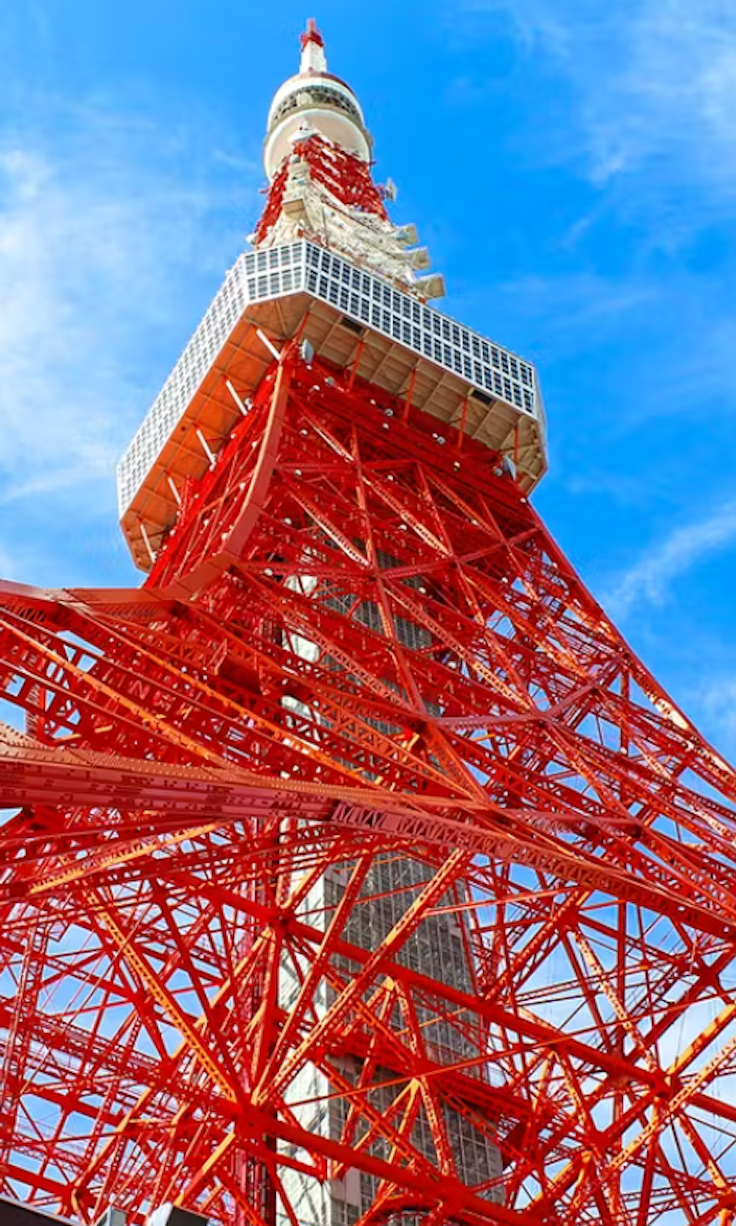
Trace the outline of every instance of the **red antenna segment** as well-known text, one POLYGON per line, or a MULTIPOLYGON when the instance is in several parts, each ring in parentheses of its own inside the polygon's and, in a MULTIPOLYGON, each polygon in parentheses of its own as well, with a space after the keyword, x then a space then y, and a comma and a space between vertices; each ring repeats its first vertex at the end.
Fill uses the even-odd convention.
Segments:
POLYGON ((312 42, 323 48, 324 46, 324 40, 322 35, 317 26, 315 19, 310 17, 307 22, 307 26, 306 30, 300 37, 302 50, 311 42, 312 42))

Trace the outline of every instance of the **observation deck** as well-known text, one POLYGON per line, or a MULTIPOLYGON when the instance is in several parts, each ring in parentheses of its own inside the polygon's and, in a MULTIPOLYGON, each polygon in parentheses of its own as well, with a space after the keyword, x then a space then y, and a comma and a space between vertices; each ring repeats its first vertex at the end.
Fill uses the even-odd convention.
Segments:
POLYGON ((176 521, 182 482, 200 477, 213 462, 274 358, 264 337, 277 346, 297 334, 308 312, 303 334, 318 355, 400 397, 411 397, 412 405, 514 460, 520 488, 530 493, 547 469, 544 414, 534 366, 372 273, 306 238, 293 242, 242 254, 233 266, 118 465, 118 500, 122 526, 137 566, 147 571, 166 531, 176 521))

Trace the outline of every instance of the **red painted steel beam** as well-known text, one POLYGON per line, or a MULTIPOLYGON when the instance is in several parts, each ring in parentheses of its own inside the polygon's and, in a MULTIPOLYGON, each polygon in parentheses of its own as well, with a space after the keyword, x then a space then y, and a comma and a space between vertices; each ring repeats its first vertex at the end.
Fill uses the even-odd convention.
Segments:
POLYGON ((1 1190, 94 1219, 106 1199, 118 1198, 136 1220, 151 1186, 225 1221, 267 1226, 252 1197, 289 1199, 288 1172, 324 1181, 352 1169, 377 1180, 373 1215, 420 1210, 433 1222, 526 1222, 711 1220, 734 1211, 736 1116, 728 1098, 736 1060, 736 778, 631 652, 564 558, 512 479, 493 472, 494 457, 467 434, 438 446, 435 421, 346 371, 300 359, 292 347, 283 353, 208 473, 191 490, 142 590, 59 592, 0 584, 0 692, 27 720, 27 734, 0 729, 0 804, 19 811, 0 827, 0 1077, 15 1099, 0 1128, 1 1190), (503 1155, 503 1205, 490 1202, 456 1162, 447 1112, 480 1144, 493 1143, 503 1155), (452 913, 466 979, 418 963, 411 944, 452 913), (355 925, 378 902, 392 909, 392 924, 360 943, 355 925), (306 1110, 345 1109, 328 1136, 303 1124, 306 1110), (288 1101, 300 1067, 320 1073, 307 1105, 288 1101), (346 889, 359 859, 366 873, 343 908, 319 892, 346 889), (413 1129, 420 1117, 433 1150, 422 1151, 413 1129), (413 864, 414 885, 386 866, 413 864), (281 991, 289 970, 294 999, 281 991))

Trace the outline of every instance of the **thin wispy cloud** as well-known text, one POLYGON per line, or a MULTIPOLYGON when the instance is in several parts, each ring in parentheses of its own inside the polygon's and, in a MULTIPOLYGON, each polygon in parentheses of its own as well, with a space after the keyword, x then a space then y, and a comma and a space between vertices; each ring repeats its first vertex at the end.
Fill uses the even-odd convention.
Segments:
POLYGON ((736 671, 725 675, 716 675, 707 679, 695 696, 695 700, 703 714, 703 720, 716 729, 720 746, 730 755, 732 761, 736 761, 736 671))
POLYGON ((625 0, 605 8, 594 0, 452 0, 451 11, 476 32, 480 24, 490 31, 502 20, 510 22, 518 42, 529 51, 530 69, 546 60, 567 76, 574 91, 571 126, 577 126, 577 140, 569 143, 563 155, 579 158, 594 181, 602 183, 635 173, 655 163, 658 182, 666 178, 691 187, 696 179, 733 197, 736 190, 736 9, 720 0, 625 0))
POLYGON ((176 175, 164 149, 156 177, 150 179, 146 143, 162 135, 152 132, 125 133, 95 115, 79 125, 72 150, 49 151, 42 136, 0 134, 0 349, 2 353, 0 467, 18 493, 41 477, 47 485, 52 471, 66 484, 71 470, 92 478, 108 471, 129 428, 137 397, 136 349, 149 350, 152 329, 164 327, 178 307, 174 293, 192 261, 197 232, 217 203, 176 175))
MULTIPOLYGON (((54 116, 53 141, 43 122, 47 107, 29 107, 31 119, 0 126, 0 508, 42 498, 63 502, 65 514, 85 521, 101 510, 114 515, 114 465, 185 339, 181 321, 189 301, 192 327, 242 239, 256 195, 258 171, 194 128, 170 131, 129 113, 125 120, 100 102, 54 116)), ((19 510, 13 522, 23 525, 19 510)))
POLYGON ((603 605, 615 618, 624 619, 636 605, 652 604, 660 605, 666 601, 676 580, 685 573, 715 553, 733 546, 736 542, 736 500, 721 508, 708 517, 676 528, 666 537, 648 548, 629 569, 622 574, 603 597, 603 605))
POLYGON ((732 230, 736 189, 736 6, 717 0, 628 0, 602 7, 597 0, 446 0, 446 13, 460 42, 472 50, 472 85, 493 91, 499 48, 511 33, 519 56, 508 86, 514 91, 518 71, 534 79, 533 96, 550 94, 549 113, 533 108, 534 119, 512 135, 520 156, 530 168, 546 167, 545 191, 566 180, 584 203, 542 252, 538 271, 516 279, 509 289, 527 318, 540 321, 540 352, 546 357, 640 335, 641 349, 629 345, 631 370, 621 374, 636 381, 637 397, 626 397, 618 418, 626 432, 644 420, 720 403, 719 410, 736 404, 736 385, 731 357, 736 329, 733 293, 726 280, 733 274, 732 230), (721 246, 720 258, 700 260, 699 241, 721 246), (478 55, 478 46, 488 49, 488 62, 478 55))

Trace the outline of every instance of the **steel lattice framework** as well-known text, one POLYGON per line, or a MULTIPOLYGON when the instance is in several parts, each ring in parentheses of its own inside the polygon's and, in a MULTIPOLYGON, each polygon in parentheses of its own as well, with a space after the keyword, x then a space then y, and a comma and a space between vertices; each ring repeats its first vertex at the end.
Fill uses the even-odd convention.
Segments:
POLYGON ((736 1214, 736 779, 628 648, 557 547, 518 486, 489 451, 450 428, 439 446, 433 418, 322 360, 304 361, 295 342, 285 346, 209 471, 184 489, 179 520, 141 590, 46 591, 3 584, 0 596, 0 656, 4 699, 25 714, 25 732, 1 727, 0 800, 12 813, 0 831, 1 1190, 91 1221, 113 1199, 139 1220, 151 1205, 172 1199, 225 1221, 270 1226, 276 1211, 296 1226, 289 1181, 338 1181, 349 1169, 374 1182, 365 1222, 418 1215, 426 1223, 577 1224, 732 1223, 736 1214), (426 975, 402 955, 433 916, 455 913, 472 976, 465 989, 426 975), (355 938, 351 919, 375 887, 377 865, 402 860, 418 865, 411 887, 394 885, 395 918, 370 948, 355 938), (475 1185, 460 1176, 446 1125, 450 1111, 501 1152, 503 1174, 475 1185), (324 1102, 296 1102, 292 1091, 305 1067, 320 1071, 324 1102), (339 882, 320 910, 308 903, 315 881, 339 882), (339 1106, 336 1130, 304 1121, 339 1106), (296 988, 287 1002, 277 986, 287 965, 296 988))

